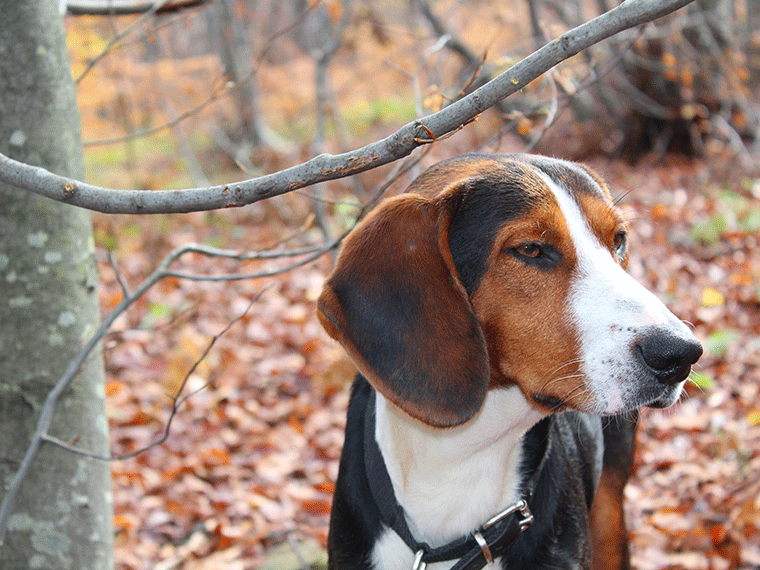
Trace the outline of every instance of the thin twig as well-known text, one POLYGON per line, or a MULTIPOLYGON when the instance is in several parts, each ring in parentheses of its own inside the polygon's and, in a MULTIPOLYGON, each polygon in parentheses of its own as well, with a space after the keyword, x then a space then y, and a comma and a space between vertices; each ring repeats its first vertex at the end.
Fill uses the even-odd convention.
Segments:
POLYGON ((449 31, 443 23, 432 11, 426 0, 414 0, 414 2, 430 25, 434 32, 439 38, 438 49, 446 47, 457 53, 466 63, 473 66, 477 66, 480 58, 475 55, 468 47, 449 31))
MULTIPOLYGON (((562 113, 558 111, 558 103, 567 101, 589 88, 600 83, 603 78, 615 68, 625 56, 641 33, 639 33, 636 37, 630 40, 627 45, 620 49, 620 52, 614 60, 607 65, 605 69, 594 74, 575 88, 573 93, 564 93, 559 98, 555 83, 552 78, 550 85, 551 85, 552 96, 550 102, 551 107, 546 120, 542 126, 541 130, 534 136, 526 146, 524 152, 530 152, 545 134, 562 113)), ((546 103, 544 102, 536 108, 544 107, 546 103)), ((551 74, 547 75, 551 80, 551 74)))
POLYGON ((253 298, 244 311, 227 324, 221 331, 212 337, 201 356, 195 361, 184 377, 175 395, 169 395, 173 402, 172 408, 162 436, 148 445, 129 453, 116 456, 112 455, 106 456, 81 449, 71 445, 53 436, 46 434, 42 436, 43 441, 53 444, 75 454, 104 461, 119 461, 132 458, 162 444, 169 438, 173 421, 181 405, 193 396, 213 383, 213 379, 197 389, 185 395, 182 395, 189 379, 198 367, 206 358, 217 341, 235 324, 242 318, 259 299, 266 290, 266 287, 253 298))
POLYGON ((114 271, 115 276, 121 288, 123 295, 125 298, 130 296, 129 290, 128 286, 121 273, 118 267, 118 263, 115 256, 113 251, 109 249, 108 254, 108 259, 111 266, 114 271))
POLYGON ((179 114, 172 120, 155 127, 138 130, 124 136, 107 139, 100 139, 88 141, 83 141, 83 146, 86 147, 122 143, 138 138, 146 137, 174 127, 186 119, 198 113, 219 99, 233 92, 240 87, 240 84, 229 84, 225 83, 215 91, 204 101, 192 108, 179 114))
MULTIPOLYGON (((639 34, 629 41, 627 45, 619 49, 620 54, 599 73, 595 73, 577 86, 572 94, 565 92, 559 95, 553 87, 552 90, 552 95, 548 102, 544 100, 539 103, 534 105, 531 110, 524 114, 529 116, 544 108, 548 104, 551 106, 548 114, 546 123, 542 128, 537 138, 531 140, 524 149, 525 153, 534 147, 548 130, 548 127, 559 118, 565 109, 558 109, 558 103, 565 103, 581 92, 586 90, 598 83, 612 71, 627 54, 637 38, 642 35, 643 29, 639 34)), ((482 146, 483 149, 493 143, 494 138, 500 137, 504 133, 510 131, 515 125, 516 121, 513 120, 505 125, 496 135, 485 142, 482 146)))
POLYGON ((280 268, 265 271, 250 273, 211 275, 205 275, 186 273, 181 271, 169 270, 166 271, 166 276, 187 279, 195 281, 214 282, 254 279, 270 277, 282 274, 303 266, 313 261, 338 247, 349 231, 346 231, 337 238, 330 241, 323 248, 316 251, 299 262, 280 268))
POLYGON ((129 26, 114 36, 106 45, 100 53, 91 60, 80 75, 75 81, 75 84, 79 84, 90 71, 108 54, 112 47, 124 37, 140 26, 149 19, 165 5, 170 0, 157 0, 154 4, 129 26))
POLYGON ((551 100, 550 109, 544 122, 541 129, 533 135, 523 152, 530 152, 553 124, 557 116, 558 102, 558 91, 556 82, 550 71, 546 76, 549 82, 551 93, 551 100))
MULTIPOLYGON (((341 45, 344 34, 350 20, 350 0, 343 0, 341 6, 343 15, 335 29, 332 29, 327 38, 323 38, 323 44, 317 49, 312 49, 310 54, 315 63, 316 121, 316 132, 312 144, 313 153, 318 154, 324 153, 327 121, 326 113, 331 91, 329 84, 328 71, 329 65, 333 57, 341 45)), ((316 223, 326 241, 331 239, 331 234, 327 219, 324 201, 325 186, 320 183, 314 185, 313 190, 312 209, 316 218, 316 223)), ((317 16, 322 15, 327 18, 327 14, 317 13, 317 16)))

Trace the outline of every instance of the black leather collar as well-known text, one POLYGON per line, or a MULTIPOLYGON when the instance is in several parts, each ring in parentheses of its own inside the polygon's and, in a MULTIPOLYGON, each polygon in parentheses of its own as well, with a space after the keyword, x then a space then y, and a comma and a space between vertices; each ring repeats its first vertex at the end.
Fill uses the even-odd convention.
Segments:
MULTIPOLYGON (((426 564, 459 559, 451 570, 480 570, 487 564, 508 551, 521 533, 533 523, 533 517, 528 507, 528 501, 535 477, 528 482, 526 498, 496 515, 472 534, 462 537, 442 546, 434 548, 424 542, 418 542, 412 534, 407 524, 403 508, 397 501, 385 463, 375 438, 375 391, 373 390, 368 401, 364 416, 364 460, 366 474, 373 499, 380 513, 382 522, 395 531, 416 555, 413 570, 423 570, 426 564)), ((537 468, 535 475, 541 470, 537 468)))

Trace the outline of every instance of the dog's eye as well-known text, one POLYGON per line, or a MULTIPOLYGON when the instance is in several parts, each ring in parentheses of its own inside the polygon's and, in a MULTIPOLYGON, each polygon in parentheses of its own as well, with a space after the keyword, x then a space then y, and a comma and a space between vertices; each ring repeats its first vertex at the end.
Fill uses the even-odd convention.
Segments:
POLYGON ((562 255, 552 246, 548 244, 539 242, 530 242, 505 250, 510 254, 519 260, 527 264, 537 266, 541 268, 548 269, 557 265, 562 260, 562 255))
POLYGON ((535 259, 541 257, 543 254, 543 250, 541 244, 537 243, 528 243, 515 248, 516 253, 523 257, 535 259))
POLYGON ((627 251, 627 232, 623 230, 616 232, 614 239, 614 251, 617 256, 619 260, 625 259, 627 251))

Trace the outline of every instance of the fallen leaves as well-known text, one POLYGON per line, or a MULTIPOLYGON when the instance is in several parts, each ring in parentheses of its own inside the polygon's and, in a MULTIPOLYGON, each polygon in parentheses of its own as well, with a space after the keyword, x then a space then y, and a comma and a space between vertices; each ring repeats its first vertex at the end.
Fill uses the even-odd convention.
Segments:
MULTIPOLYGON (((145 448, 162 436, 175 398, 191 396, 180 405, 169 440, 128 460, 113 462, 117 567, 122 569, 244 567, 257 566, 266 559, 265 550, 289 536, 309 536, 323 545, 342 440, 350 368, 341 383, 311 382, 346 360, 316 324, 313 303, 328 264, 321 263, 281 279, 256 282, 208 283, 171 279, 154 288, 118 322, 119 329, 106 340, 107 386, 113 453, 119 455, 145 448), (180 393, 185 378, 213 338, 239 315, 244 314, 216 343, 209 354, 195 369, 180 393), (261 294, 247 313, 243 312, 261 294)), ((140 264, 119 262, 120 274, 130 285, 138 282, 178 240, 170 228, 157 237, 146 218, 143 232, 159 245, 140 264)), ((121 287, 112 268, 104 263, 102 294, 104 310, 113 305, 121 287)), ((189 265, 197 272, 221 272, 232 265, 195 255, 189 265)), ((255 243, 257 231, 271 240, 271 226, 241 232, 248 243, 255 243)), ((130 244, 137 238, 143 220, 135 221, 129 234, 130 244)), ((270 267, 275 261, 246 262, 246 269, 270 267)))

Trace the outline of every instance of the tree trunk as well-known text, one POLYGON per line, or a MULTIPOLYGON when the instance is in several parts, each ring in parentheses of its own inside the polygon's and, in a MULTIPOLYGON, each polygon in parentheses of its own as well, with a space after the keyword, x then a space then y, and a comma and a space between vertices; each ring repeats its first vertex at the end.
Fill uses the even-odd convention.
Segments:
POLYGON ((235 0, 222 0, 219 4, 219 9, 223 38, 224 61, 226 70, 238 87, 236 96, 241 117, 244 135, 250 145, 249 152, 265 143, 265 136, 262 131, 262 118, 259 106, 257 79, 255 75, 251 76, 252 55, 250 41, 247 35, 247 23, 235 14, 235 0))
MULTIPOLYGON (((29 442, 46 395, 98 322, 97 277, 89 212, 58 203, 0 183, 0 481, 7 483, 15 473, 29 442)), ((50 0, 0 0, 0 150, 14 158, 80 179, 84 176, 80 124, 62 22, 56 8, 58 3, 50 0)), ((0 555, 0 569, 13 570, 32 568, 98 570, 112 569, 112 508, 109 464, 82 457, 44 443, 20 491, 0 555)), ((108 438, 101 352, 91 358, 72 385, 63 393, 54 412, 50 434, 95 452, 106 453, 108 438)))

